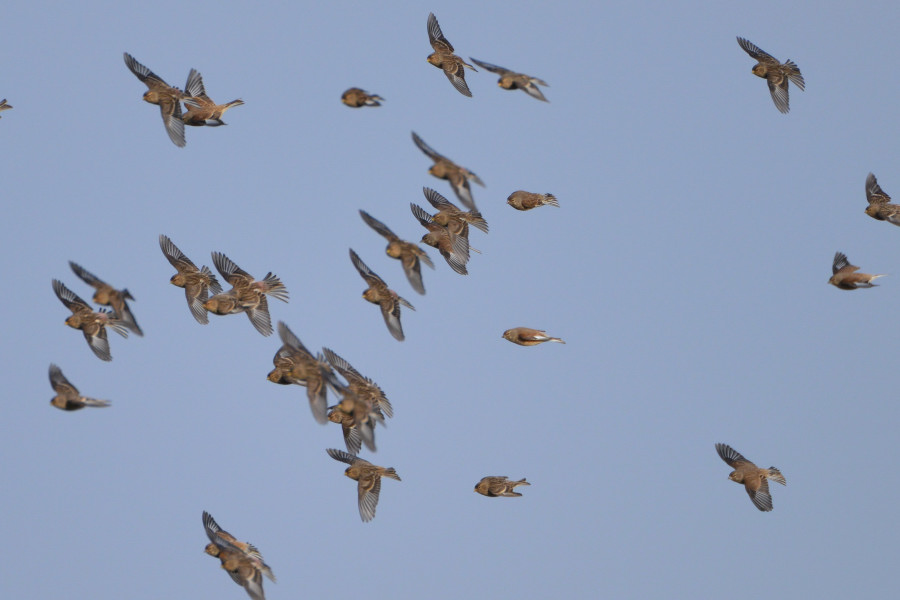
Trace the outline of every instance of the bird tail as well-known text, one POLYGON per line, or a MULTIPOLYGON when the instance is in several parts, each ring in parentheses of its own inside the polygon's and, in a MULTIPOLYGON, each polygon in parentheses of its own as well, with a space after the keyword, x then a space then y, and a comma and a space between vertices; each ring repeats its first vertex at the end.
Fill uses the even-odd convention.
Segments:
POLYGON ((287 289, 278 277, 269 272, 260 283, 259 290, 263 293, 284 302, 288 302, 289 296, 287 289))
POLYGON ((393 467, 389 468, 386 468, 382 474, 382 476, 400 481, 401 479, 397 474, 395 469, 393 467))
POLYGON ((770 479, 779 483, 786 486, 786 480, 780 471, 780 470, 774 467, 769 467, 768 471, 766 476, 770 479))
POLYGON ((223 113, 228 109, 235 106, 239 106, 244 104, 244 101, 240 99, 235 99, 223 105, 223 113))
POLYGON ((516 487, 524 485, 528 486, 532 485, 530 483, 526 481, 526 478, 522 478, 522 479, 511 483, 513 483, 513 484, 511 489, 515 489, 516 487))
POLYGON ((549 337, 546 341, 552 342, 556 342, 560 343, 565 344, 564 340, 560 339, 562 338, 553 337, 549 337))
POLYGON ((85 406, 98 407, 106 407, 110 406, 110 402, 106 400, 102 400, 86 397, 81 398, 81 399, 85 406))
POLYGON ((365 106, 381 106, 380 102, 385 100, 383 98, 377 95, 370 95, 365 101, 365 106))
POLYGON ((122 296, 127 299, 134 301, 135 300, 127 288, 122 290, 122 296))
POLYGON ((559 208, 559 203, 554 195, 550 193, 545 193, 541 204, 554 206, 559 208))
POLYGON ((469 223, 474 227, 484 232, 484 233, 488 233, 488 224, 479 211, 472 210, 474 211, 469 211, 465 219, 469 223))
POLYGON ((802 91, 805 89, 805 83, 803 77, 797 65, 791 60, 787 60, 783 66, 784 71, 790 80, 792 82, 802 91))

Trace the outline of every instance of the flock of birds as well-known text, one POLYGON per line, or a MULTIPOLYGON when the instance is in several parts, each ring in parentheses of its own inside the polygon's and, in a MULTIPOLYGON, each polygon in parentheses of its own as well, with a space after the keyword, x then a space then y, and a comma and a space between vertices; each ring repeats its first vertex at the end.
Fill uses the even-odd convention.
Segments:
MULTIPOLYGON (((283 321, 276 326, 282 343, 273 359, 274 369, 266 376, 273 384, 306 386, 311 413, 318 424, 340 424, 346 450, 328 448, 326 454, 347 465, 344 475, 357 482, 359 515, 364 523, 374 519, 383 478, 401 480, 394 468, 375 465, 358 456, 363 446, 374 453, 376 425, 393 416, 393 406, 381 388, 328 347, 311 353, 283 321), (328 406, 329 389, 338 402, 328 406)), ((198 268, 166 235, 159 235, 160 250, 176 271, 169 283, 183 289, 191 315, 200 324, 208 324, 208 315, 246 314, 254 328, 265 337, 274 333, 267 298, 289 302, 287 287, 271 272, 257 280, 221 252, 211 252, 212 264, 231 289, 224 291, 215 274, 205 265, 198 268)), ((477 175, 434 150, 413 131, 413 143, 434 162, 428 173, 449 183, 463 210, 432 188, 423 188, 425 199, 437 212, 433 214, 416 204, 409 205, 414 218, 427 230, 420 242, 437 250, 454 272, 465 276, 470 255, 469 225, 487 234, 489 226, 475 203, 469 182, 485 186, 477 175)), ((135 299, 127 289, 117 289, 70 260, 70 267, 77 277, 95 290, 91 301, 106 308, 95 309, 58 279, 51 280, 55 294, 71 313, 64 323, 81 331, 90 349, 100 360, 112 361, 107 333, 144 335, 127 301, 135 299)), ((129 70, 149 88, 142 99, 159 107, 166 131, 175 146, 185 147, 184 126, 221 126, 224 112, 243 103, 240 98, 219 106, 207 96, 200 73, 191 68, 183 91, 170 85, 126 52, 123 57, 129 70)), ((204 511, 201 519, 210 542, 205 549, 254 600, 265 600, 261 577, 276 578, 256 547, 222 530, 210 514, 204 511)), ((797 65, 791 60, 782 63, 744 38, 737 37, 738 45, 757 61, 751 72, 766 80, 775 106, 782 114, 789 111, 789 81, 802 91, 806 85, 797 65)), ((767 480, 787 484, 778 468, 761 469, 726 444, 715 444, 718 455, 733 469, 728 478, 744 486, 753 504, 762 512, 773 508, 767 480)), ((413 305, 394 291, 350 248, 350 261, 367 285, 362 298, 378 306, 390 335, 399 341, 405 340, 400 316, 401 306, 414 311, 413 305)), ((423 248, 399 237, 385 224, 361 209, 362 220, 387 241, 386 255, 400 261, 409 284, 418 294, 425 294, 420 265, 435 266, 423 248)), ((456 90, 467 97, 472 95, 465 80, 465 69, 477 70, 455 53, 433 14, 428 14, 427 33, 434 52, 425 60, 441 69, 456 90)), ((110 406, 109 401, 83 396, 54 363, 50 365, 49 378, 56 395, 51 401, 52 406, 67 411, 110 406)), ((537 100, 547 101, 538 86, 548 86, 543 80, 471 58, 480 67, 500 75, 498 86, 508 90, 521 89, 537 100)), ((831 284, 846 290, 873 287, 872 281, 882 276, 862 273, 840 251, 834 256, 831 284)), ((866 178, 867 215, 900 226, 900 206, 892 204, 872 173, 866 178)), ((486 476, 477 483, 473 491, 489 497, 518 497, 517 487, 531 485, 526 479, 512 480, 504 476, 486 476)), ((522 347, 563 340, 535 328, 517 327, 506 330, 501 337, 522 347)), ((519 191, 510 194, 507 203, 516 210, 526 211, 543 206, 560 207, 554 195, 519 191)), ((344 91, 341 101, 352 108, 380 106, 384 98, 355 87, 344 91)), ((0 112, 13 107, 0 100, 0 112)))

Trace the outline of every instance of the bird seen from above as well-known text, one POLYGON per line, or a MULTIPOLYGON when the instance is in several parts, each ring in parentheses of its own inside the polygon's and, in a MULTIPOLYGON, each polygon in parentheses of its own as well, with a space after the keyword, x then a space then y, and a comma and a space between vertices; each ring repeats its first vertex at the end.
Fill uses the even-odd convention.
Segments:
POLYGON ((170 86, 162 79, 136 60, 126 52, 124 58, 126 65, 135 76, 150 89, 142 95, 145 101, 159 106, 162 118, 169 137, 176 146, 182 147, 186 145, 180 100, 184 99, 184 93, 177 88, 170 86))
POLYGON ((341 101, 346 105, 353 108, 357 108, 367 106, 374 107, 381 106, 381 102, 385 100, 378 95, 369 93, 359 88, 353 87, 346 90, 341 97, 341 101))
POLYGON ((422 187, 426 199, 438 212, 432 216, 432 222, 445 227, 453 234, 468 236, 468 224, 487 234, 489 230, 488 224, 479 211, 475 210, 463 211, 432 188, 422 187))
POLYGON ((132 332, 139 336, 143 336, 143 332, 138 325, 134 316, 128 305, 126 299, 135 300, 127 289, 117 290, 74 262, 69 260, 69 264, 73 272, 83 281, 96 289, 92 301, 101 305, 110 306, 113 310, 117 319, 132 332))
POLYGON ((531 484, 527 482, 525 478, 517 481, 511 481, 505 476, 485 476, 475 486, 474 491, 488 497, 519 497, 523 494, 514 491, 517 486, 530 486, 531 484))
POLYGON ((462 58, 454 54, 454 48, 444 36, 434 14, 430 12, 427 22, 429 41, 434 51, 425 60, 436 67, 441 69, 457 91, 468 97, 473 96, 465 80, 465 67, 477 71, 472 65, 464 62, 462 58))
POLYGON ((83 300, 58 280, 52 279, 52 286, 56 295, 60 300, 73 314, 66 319, 65 323, 70 327, 81 330, 89 346, 95 355, 103 361, 112 361, 107 334, 107 326, 124 337, 128 335, 126 327, 112 314, 102 309, 96 312, 83 300))
POLYGON ((216 277, 209 268, 205 265, 198 269, 194 263, 188 259, 168 237, 161 234, 159 238, 160 248, 167 259, 178 272, 170 278, 170 284, 184 289, 187 302, 192 315, 200 324, 208 324, 207 310, 203 306, 207 300, 209 293, 216 295, 222 293, 222 289, 216 277))
POLYGON ((554 195, 549 193, 544 194, 527 192, 520 190, 509 195, 507 199, 507 204, 516 209, 522 211, 527 211, 545 205, 559 207, 559 203, 554 195))
POLYGON ((802 92, 806 86, 802 75, 797 65, 791 60, 782 63, 746 39, 737 36, 738 45, 753 58, 759 62, 752 68, 752 73, 762 78, 766 79, 770 93, 777 109, 782 113, 789 113, 789 80, 793 82, 802 92))
POLYGON ((252 600, 265 600, 262 577, 264 573, 274 583, 275 578, 271 570, 256 547, 246 542, 240 542, 227 532, 221 529, 210 514, 204 511, 202 517, 205 530, 210 541, 205 548, 203 552, 220 559, 221 567, 228 572, 234 582, 243 587, 252 600))
POLYGON ((479 66, 487 70, 500 75, 498 82, 498 86, 507 90, 512 90, 521 89, 532 97, 545 102, 549 102, 538 87, 538 85, 549 87, 549 84, 540 79, 524 74, 515 72, 505 68, 478 60, 470 57, 473 62, 479 66))
POLYGON ((890 203, 891 197, 883 191, 878 183, 874 174, 869 173, 866 179, 866 194, 868 205, 865 210, 866 214, 875 219, 885 221, 895 225, 900 226, 900 205, 890 203))
POLYGON ((12 107, 14 106, 8 104, 6 99, 2 99, 1 101, 0 99, 0 112, 14 108, 12 107))
POLYGON ((213 296, 202 304, 205 309, 217 315, 235 314, 245 312, 253 325, 263 336, 271 335, 273 331, 266 296, 271 296, 287 303, 289 299, 288 291, 278 277, 269 272, 262 280, 257 281, 248 273, 240 268, 221 252, 212 252, 212 259, 215 266, 225 281, 234 286, 230 290, 213 296))
POLYGON ((422 237, 421 242, 438 250, 452 269, 458 274, 467 275, 466 263, 469 259, 469 244, 466 236, 451 233, 446 227, 436 224, 428 213, 418 205, 411 202, 410 206, 413 214, 422 226, 429 231, 422 237))
POLYGON ((485 188, 483 181, 474 173, 436 152, 419 137, 416 133, 412 131, 412 138, 416 146, 434 162, 428 172, 435 177, 446 180, 449 182, 460 202, 469 210, 477 210, 469 184, 470 180, 485 188))
POLYGON ((718 454, 726 463, 734 469, 727 478, 737 483, 743 484, 752 502, 760 511, 767 512, 772 510, 773 506, 767 480, 770 479, 786 486, 786 480, 779 470, 773 466, 767 469, 758 468, 754 463, 749 461, 738 452, 726 444, 718 443, 714 445, 718 454))
POLYGON ((197 70, 192 68, 187 79, 183 101, 188 111, 182 115, 182 119, 186 125, 195 126, 221 126, 226 124, 221 118, 226 111, 231 107, 243 105, 245 103, 240 99, 233 100, 223 105, 218 105, 207 96, 201 75, 197 70))
POLYGON ((94 407, 106 407, 110 406, 110 402, 106 400, 100 400, 88 397, 81 396, 77 388, 69 382, 57 365, 51 364, 49 368, 49 377, 51 385, 56 393, 55 397, 51 399, 51 405, 62 410, 69 411, 79 410, 87 406, 94 407))
POLYGON ((421 268, 421 262, 434 269, 433 262, 424 250, 415 244, 401 239, 383 223, 379 221, 364 211, 359 210, 361 217, 369 226, 388 241, 385 252, 390 257, 400 260, 404 271, 409 282, 413 289, 420 294, 425 294, 425 289, 422 281, 421 268))
POLYGON ((337 449, 327 449, 326 453, 334 459, 350 465, 344 472, 347 477, 357 481, 358 485, 358 506, 360 516, 363 522, 371 521, 375 516, 376 507, 378 502, 381 486, 381 478, 385 477, 401 481, 394 468, 386 468, 374 465, 365 460, 337 449))
POLYGON ((504 331, 501 337, 515 344, 523 346, 532 346, 546 342, 556 342, 566 344, 563 340, 557 337, 548 336, 545 331, 524 327, 518 327, 504 331))
POLYGON ((387 284, 362 261, 354 251, 350 248, 349 253, 351 261, 358 272, 368 285, 362 296, 368 302, 379 305, 386 325, 390 333, 396 340, 401 341, 405 339, 400 320, 400 305, 405 306, 411 310, 415 310, 412 305, 393 290, 388 288, 387 284))
POLYGON ((884 276, 884 274, 879 274, 857 273, 860 267, 850 264, 846 255, 841 252, 836 252, 833 262, 833 275, 827 282, 843 290, 853 290, 861 288, 869 288, 878 286, 870 282, 876 279, 884 276))

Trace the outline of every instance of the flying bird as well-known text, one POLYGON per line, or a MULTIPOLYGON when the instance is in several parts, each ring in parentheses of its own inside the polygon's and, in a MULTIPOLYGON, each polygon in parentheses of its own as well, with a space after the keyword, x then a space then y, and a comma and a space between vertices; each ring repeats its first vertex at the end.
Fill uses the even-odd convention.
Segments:
POLYGON ((412 305, 393 290, 388 288, 387 284, 362 261, 351 248, 349 252, 351 261, 360 275, 368 283, 368 287, 361 296, 368 302, 379 305, 386 325, 392 336, 399 341, 405 340, 400 319, 400 305, 405 306, 411 310, 415 310, 412 305))
POLYGON ((113 315, 102 309, 95 313, 88 304, 58 280, 52 279, 52 286, 55 293, 60 300, 73 314, 66 319, 65 323, 70 327, 81 330, 90 348, 97 357, 105 361, 112 361, 106 328, 110 328, 124 337, 128 335, 126 327, 113 315))
POLYGON ((273 358, 274 369, 267 376, 268 380, 283 385, 294 384, 306 387, 310 408, 315 420, 323 425, 328 423, 327 412, 327 392, 328 386, 335 390, 340 388, 330 364, 322 356, 314 356, 284 322, 278 321, 278 332, 283 344, 273 358))
POLYGON ((343 358, 328 348, 324 348, 323 352, 328 362, 347 382, 346 390, 367 401, 389 418, 393 417, 392 405, 381 388, 371 379, 361 374, 343 358))
POLYGON ((245 312, 253 325, 262 335, 267 336, 273 333, 266 295, 271 296, 284 302, 288 302, 289 298, 288 292, 280 279, 270 272, 261 280, 257 281, 248 273, 240 268, 221 252, 212 252, 212 261, 225 281, 232 285, 232 289, 209 298, 203 305, 206 310, 219 315, 235 314, 245 312))
POLYGON ((365 106, 370 106, 374 107, 381 106, 381 102, 385 99, 375 94, 371 94, 359 88, 353 87, 346 90, 341 97, 341 101, 346 105, 350 107, 357 108, 365 106))
POLYGON ((479 66, 489 71, 500 75, 498 82, 498 86, 507 90, 512 90, 521 89, 532 97, 542 101, 548 102, 544 95, 537 86, 539 85, 549 87, 549 84, 540 79, 524 74, 515 72, 505 68, 481 61, 470 57, 471 60, 479 66))
POLYGON ((802 92, 806 86, 802 75, 797 65, 791 60, 782 63, 744 38, 737 37, 738 44, 753 58, 759 62, 752 68, 752 73, 762 78, 766 79, 771 96, 777 109, 782 113, 789 113, 789 80, 793 82, 802 92))
POLYGON ((49 377, 51 385, 57 395, 50 401, 51 405, 62 410, 69 411, 79 410, 87 406, 94 407, 106 407, 110 406, 110 402, 106 400, 100 400, 80 395, 78 389, 69 382, 57 365, 51 364, 49 368, 49 377))
POLYGON ((773 506, 767 480, 770 479, 786 486, 786 480, 779 470, 773 466, 767 469, 758 468, 754 463, 749 461, 738 452, 726 444, 717 443, 715 447, 718 454, 726 463, 734 469, 727 478, 737 483, 743 484, 754 505, 761 511, 767 512, 772 510, 773 506))
POLYGON ((2 99, 1 101, 0 99, 0 112, 14 108, 12 107, 14 106, 8 104, 6 99, 2 99))
POLYGON ((468 97, 472 96, 465 80, 464 67, 477 71, 472 65, 464 62, 462 58, 454 54, 454 48, 444 36, 434 14, 430 13, 427 22, 429 41, 434 51, 425 59, 432 65, 441 69, 457 91, 468 97))
POLYGON ((469 245, 467 237, 451 233, 446 228, 435 223, 430 215, 418 205, 411 202, 410 206, 413 214, 422 226, 429 231, 421 238, 421 242, 438 250, 452 269, 459 274, 463 275, 467 274, 466 264, 469 259, 469 245))
POLYGON ((363 522, 371 521, 375 516, 376 507, 378 502, 381 486, 381 478, 385 477, 401 481, 394 468, 386 468, 376 465, 340 450, 327 448, 326 452, 334 459, 350 465, 344 472, 346 476, 358 482, 358 501, 359 513, 363 522))
POLYGON ((860 267, 850 264, 846 255, 840 252, 836 252, 833 263, 833 275, 827 282, 841 289, 848 290, 876 287, 876 284, 870 283, 874 280, 884 276, 884 274, 877 274, 857 273, 860 267))
POLYGON ((895 225, 900 226, 900 205, 890 203, 891 197, 883 191, 878 183, 874 174, 869 173, 866 179, 866 196, 869 204, 865 210, 866 214, 875 219, 885 221, 895 225))
POLYGON ((508 196, 507 204, 516 209, 522 211, 527 211, 545 205, 559 207, 559 203, 554 195, 549 193, 544 194, 527 192, 520 190, 514 192, 508 196))
POLYGON ((162 79, 136 60, 126 52, 124 58, 126 65, 135 76, 149 88, 142 97, 146 102, 159 105, 162 118, 168 134, 172 142, 179 147, 184 147, 186 143, 180 102, 184 97, 184 93, 177 88, 170 86, 162 79))
POLYGON ((472 181, 483 187, 485 186, 482 180, 474 173, 436 152, 419 137, 416 133, 412 131, 412 138, 416 146, 435 163, 427 171, 436 178, 447 180, 453 189, 457 197, 467 209, 477 210, 468 181, 472 181))
POLYGON ((527 482, 525 478, 517 481, 511 481, 505 476, 485 476, 475 486, 474 491, 488 497, 519 497, 523 494, 514 491, 517 486, 530 486, 531 484, 527 482))
POLYGON ((94 302, 101 305, 110 306, 113 310, 117 319, 126 327, 138 336, 143 336, 143 332, 138 325, 132 312, 127 303, 128 299, 135 300, 127 289, 117 290, 82 267, 70 260, 69 262, 70 267, 79 278, 96 290, 92 298, 94 302))
POLYGON ((533 346, 545 342, 556 342, 566 344, 562 339, 548 336, 545 331, 524 327, 519 327, 505 330, 501 337, 515 344, 525 346, 533 346))
POLYGON ((428 201, 439 213, 432 215, 433 222, 447 228, 450 232, 460 235, 468 236, 468 224, 488 234, 489 226, 478 210, 463 211, 436 191, 430 188, 424 187, 423 192, 428 201))
POLYGON ((187 79, 183 101, 188 110, 182 117, 184 124, 192 126, 219 126, 227 124, 220 118, 231 107, 243 105, 245 103, 240 99, 233 100, 220 106, 210 99, 206 93, 201 74, 197 70, 192 68, 187 79))
POLYGON ((401 239, 383 223, 379 221, 364 211, 359 210, 361 217, 368 225, 387 240, 386 254, 391 257, 400 260, 404 271, 411 286, 420 294, 425 294, 421 271, 421 262, 434 269, 434 265, 427 253, 417 245, 401 239))
POLYGON ((239 541, 227 532, 221 529, 210 514, 204 511, 202 517, 205 530, 210 541, 204 550, 207 554, 219 558, 222 568, 227 571, 235 583, 242 586, 253 600, 265 600, 262 577, 264 573, 274 583, 275 578, 271 570, 256 547, 249 543, 239 541))
POLYGON ((171 284, 184 289, 187 302, 190 310, 195 319, 202 324, 208 324, 207 312, 203 305, 207 301, 209 292, 215 295, 222 293, 222 289, 216 277, 208 267, 204 265, 200 269, 181 252, 167 236, 159 235, 159 241, 161 250, 170 263, 178 272, 169 279, 171 284))

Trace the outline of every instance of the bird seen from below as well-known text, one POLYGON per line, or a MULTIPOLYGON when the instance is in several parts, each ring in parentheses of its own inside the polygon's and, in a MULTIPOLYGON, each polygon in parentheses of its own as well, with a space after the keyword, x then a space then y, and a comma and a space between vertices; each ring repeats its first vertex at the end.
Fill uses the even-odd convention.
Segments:
POLYGON ((57 365, 51 364, 49 368, 49 377, 51 385, 57 395, 50 401, 51 405, 62 410, 69 411, 79 410, 87 406, 92 407, 106 407, 110 406, 110 402, 106 400, 100 400, 80 395, 78 389, 69 382, 57 365))
POLYGON ((359 210, 361 217, 372 229, 389 241, 385 251, 388 256, 400 260, 407 278, 412 288, 420 294, 425 294, 421 271, 421 262, 434 269, 434 264, 426 252, 416 244, 401 239, 383 223, 379 221, 364 211, 359 210))
POLYGON ((102 309, 96 312, 83 300, 58 280, 52 279, 52 286, 56 295, 60 300, 73 314, 66 319, 65 324, 73 328, 81 330, 89 346, 95 355, 103 361, 112 361, 107 332, 107 327, 124 337, 128 335, 126 327, 112 314, 102 309))
POLYGON ((117 290, 82 267, 72 261, 68 261, 73 272, 83 281, 96 289, 92 299, 96 303, 101 305, 110 306, 113 310, 117 319, 132 332, 139 336, 143 336, 143 332, 138 325, 132 312, 127 303, 128 299, 135 300, 127 289, 117 290))
POLYGON ((161 250, 169 262, 178 272, 170 278, 170 284, 184 289, 187 302, 192 315, 200 324, 208 324, 207 310, 203 307, 210 293, 214 295, 221 294, 223 290, 216 277, 209 268, 205 265, 198 269, 194 263, 188 259, 166 235, 159 235, 159 241, 161 250))
POLYGON ((434 13, 430 13, 427 20, 427 29, 430 43, 434 51, 425 60, 437 68, 442 69, 447 78, 458 91, 465 96, 472 97, 471 92, 465 80, 465 67, 477 71, 472 65, 464 62, 462 58, 454 54, 454 48, 443 34, 434 13))
POLYGON ((381 488, 381 479, 385 477, 401 481, 394 468, 387 468, 375 465, 365 460, 337 449, 327 449, 326 453, 334 459, 345 463, 350 466, 343 471, 348 478, 358 481, 358 505, 360 517, 364 523, 374 519, 381 488))
POLYGON ((186 144, 184 132, 184 123, 182 119, 181 102, 185 94, 177 88, 170 86, 158 76, 145 66, 140 63, 126 52, 124 58, 126 65, 133 74, 150 89, 144 93, 143 98, 146 102, 158 105, 166 130, 171 141, 178 147, 184 147, 186 144))
POLYGON ((759 468, 727 444, 718 443, 714 446, 721 459, 734 469, 729 475, 729 479, 744 486, 752 502, 760 511, 767 512, 772 510, 773 506, 767 480, 770 479, 786 486, 786 480, 779 470, 773 466, 767 469, 759 468))
POLYGON ((768 87, 776 108, 782 113, 789 113, 789 81, 793 82, 802 92, 806 85, 797 65, 791 60, 782 63, 746 39, 737 37, 738 43, 750 56, 758 61, 751 72, 761 78, 766 79, 768 87))

